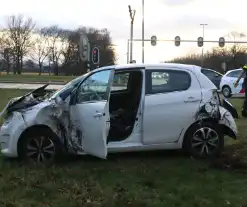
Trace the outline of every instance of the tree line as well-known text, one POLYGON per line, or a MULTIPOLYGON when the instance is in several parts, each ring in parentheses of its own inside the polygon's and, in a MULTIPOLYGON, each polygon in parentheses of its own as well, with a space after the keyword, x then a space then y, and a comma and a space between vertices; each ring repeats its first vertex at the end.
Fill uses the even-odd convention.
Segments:
POLYGON ((25 17, 23 14, 8 16, 5 27, 0 28, 0 65, 1 71, 12 72, 15 74, 22 74, 24 67, 31 68, 37 65, 39 73, 40 74, 45 71, 50 74, 53 73, 56 75, 77 75, 85 73, 87 69, 85 62, 81 61, 79 54, 79 37, 82 32, 86 34, 89 40, 91 47, 97 46, 100 50, 100 66, 110 65, 115 63, 115 54, 110 33, 107 29, 99 29, 91 27, 80 27, 73 30, 62 28, 56 25, 53 25, 42 28, 37 28, 34 20, 30 17, 25 17))
MULTIPOLYGON (((210 51, 206 51, 203 56, 203 62, 202 59, 202 55, 200 54, 190 54, 183 57, 174 58, 173 60, 167 61, 166 62, 172 63, 191 64, 201 66, 205 68, 209 68, 215 70, 219 72, 224 73, 229 70, 234 69, 240 68, 243 64, 247 64, 247 45, 245 45, 236 43, 231 45, 227 45, 223 48, 217 47, 212 48, 210 51), (223 69, 222 64, 224 61, 226 64, 226 70, 223 69)), ((236 41, 245 37, 245 34, 237 32, 232 32, 227 35, 233 40, 236 41)))

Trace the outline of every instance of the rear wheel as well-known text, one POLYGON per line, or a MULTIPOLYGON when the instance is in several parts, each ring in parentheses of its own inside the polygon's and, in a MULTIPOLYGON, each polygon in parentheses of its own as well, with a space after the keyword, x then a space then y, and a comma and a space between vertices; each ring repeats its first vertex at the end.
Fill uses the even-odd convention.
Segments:
POLYGON ((198 158, 212 158, 216 157, 220 155, 223 149, 224 145, 224 136, 219 127, 217 124, 209 123, 203 123, 201 124, 196 124, 191 127, 186 134, 184 145, 185 150, 191 155, 198 158))
POLYGON ((44 130, 44 131, 37 133, 30 133, 28 134, 21 140, 19 152, 20 157, 24 160, 35 163, 51 163, 55 161, 62 153, 60 141, 55 135, 48 130, 44 130))
POLYGON ((222 89, 222 93, 224 97, 229 98, 231 97, 231 92, 232 94, 231 89, 229 86, 224 86, 222 89))

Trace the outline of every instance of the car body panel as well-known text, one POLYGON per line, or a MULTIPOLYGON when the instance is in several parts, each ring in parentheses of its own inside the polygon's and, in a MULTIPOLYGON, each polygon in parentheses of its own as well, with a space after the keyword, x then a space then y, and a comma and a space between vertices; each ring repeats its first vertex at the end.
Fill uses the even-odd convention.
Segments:
MULTIPOLYGON (((164 95, 164 99, 173 97, 175 99, 169 103, 172 104, 177 103, 176 115, 189 112, 188 116, 182 116, 181 120, 178 119, 179 116, 171 117, 170 111, 164 110, 164 113, 159 106, 161 102, 160 98, 156 95, 152 97, 145 96, 145 71, 144 73, 142 97, 138 113, 138 118, 135 124, 132 134, 125 140, 117 142, 110 142, 105 146, 105 137, 107 133, 107 126, 99 127, 97 134, 103 133, 98 140, 102 143, 99 145, 95 144, 91 145, 94 141, 87 140, 85 143, 89 146, 86 153, 82 147, 82 140, 78 139, 77 133, 71 133, 74 123, 70 116, 70 111, 71 95, 62 96, 64 98, 53 97, 42 101, 33 106, 11 112, 12 118, 6 120, 0 131, 0 142, 6 142, 1 145, 1 152, 6 156, 18 157, 17 147, 19 139, 24 132, 31 127, 42 125, 49 127, 60 139, 62 144, 68 143, 69 152, 80 154, 90 153, 95 156, 105 159, 108 152, 118 152, 163 149, 178 149, 182 147, 183 140, 187 130, 192 125, 197 122, 206 119, 214 119, 220 124, 230 129, 233 133, 233 137, 237 137, 237 130, 235 122, 230 112, 218 104, 212 96, 212 92, 216 90, 216 86, 204 75, 201 72, 201 68, 197 66, 177 64, 129 64, 123 65, 104 67, 93 71, 93 73, 110 69, 113 70, 128 70, 132 68, 139 68, 143 71, 156 67, 163 69, 168 68, 172 70, 187 70, 193 78, 191 90, 183 95, 179 92, 164 95), (169 124, 169 127, 165 126, 166 130, 176 130, 176 135, 170 134, 172 136, 164 137, 164 142, 161 142, 161 135, 157 135, 158 139, 153 142, 148 138, 153 134, 146 130, 147 126, 153 133, 161 133, 165 135, 161 128, 164 128, 164 125, 160 125, 160 128, 152 129, 149 125, 153 124, 157 121, 163 121, 165 117, 160 117, 159 120, 153 118, 149 120, 147 115, 150 111, 144 107, 147 102, 151 103, 153 114, 161 113, 165 116, 168 116, 165 122, 170 122, 169 115, 174 122, 179 122, 179 126, 169 124), (181 110, 187 104, 184 101, 191 101, 186 112, 181 110), (205 113, 205 109, 209 103, 212 107, 211 111, 205 113), (188 97, 196 97, 193 101, 188 97), (9 134, 7 142, 6 140, 6 134, 9 134), (96 153, 98 149, 101 153, 96 153), (200 100, 198 103, 197 96, 200 100), (190 99, 186 100, 184 98, 190 99)), ((109 107, 104 104, 94 103, 93 111, 103 110, 104 106, 109 107)), ((87 124, 94 128, 92 121, 86 122, 88 120, 83 119, 82 122, 87 124)), ((81 110, 72 112, 78 116, 83 115, 83 112, 81 110)), ((106 120, 102 120, 96 124, 103 126, 106 120)), ((88 139, 96 135, 92 132, 92 135, 82 137, 88 139)), ((164 100, 164 104, 168 104, 168 100, 164 100)))
MULTIPOLYGON (((188 123, 192 123, 194 120, 194 116, 199 107, 201 99, 201 91, 199 90, 200 86, 196 77, 191 71, 180 69, 173 69, 173 71, 181 71, 186 72, 190 75, 191 79, 191 84, 188 90, 182 91, 177 91, 165 93, 159 93, 146 95, 145 100, 143 120, 144 120, 143 125, 144 130, 143 135, 143 144, 159 144, 163 142, 169 143, 170 142, 175 142, 178 140, 181 133, 183 129, 187 127, 188 123), (166 137, 164 140, 164 136, 166 137), (186 111, 186 113, 183 112, 186 111)), ((158 67, 146 67, 147 72, 149 69, 156 70, 162 69, 158 67)), ((169 68, 162 68, 164 71, 167 70, 169 71, 169 68)))

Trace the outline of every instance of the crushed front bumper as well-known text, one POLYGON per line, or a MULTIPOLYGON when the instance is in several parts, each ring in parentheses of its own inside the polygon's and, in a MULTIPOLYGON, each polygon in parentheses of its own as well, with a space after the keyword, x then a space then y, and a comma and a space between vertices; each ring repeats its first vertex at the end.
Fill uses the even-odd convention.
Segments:
POLYGON ((4 122, 0 129, 0 144, 1 152, 4 156, 11 157, 17 157, 18 155, 17 146, 18 140, 22 133, 26 128, 26 124, 25 123, 21 113, 17 112, 13 112, 11 116, 4 122))

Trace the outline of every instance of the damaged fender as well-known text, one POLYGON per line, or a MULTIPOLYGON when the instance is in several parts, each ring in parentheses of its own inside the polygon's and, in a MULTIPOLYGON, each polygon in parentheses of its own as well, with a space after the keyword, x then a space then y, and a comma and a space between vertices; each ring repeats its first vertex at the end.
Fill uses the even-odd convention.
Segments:
POLYGON ((65 136, 63 131, 61 128, 60 119, 63 123, 63 126, 66 122, 66 119, 64 115, 66 112, 62 107, 54 102, 54 103, 47 102, 43 102, 33 107, 29 108, 25 111, 23 111, 23 116, 27 126, 30 127, 37 125, 43 125, 49 127, 61 140, 63 142, 62 136, 63 137, 65 136))
POLYGON ((202 122, 204 120, 211 119, 213 120, 221 126, 224 133, 225 134, 235 139, 237 138, 237 127, 234 119, 232 115, 228 110, 221 106, 215 103, 210 101, 202 105, 199 110, 195 117, 196 121, 202 122))
POLYGON ((236 139, 237 137, 237 127, 234 119, 230 112, 224 108, 220 106, 219 105, 220 116, 221 114, 221 119, 219 120, 219 124, 223 126, 224 126, 224 133, 231 137, 236 139))

